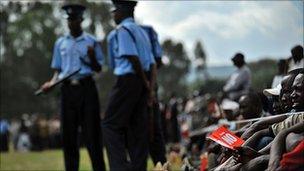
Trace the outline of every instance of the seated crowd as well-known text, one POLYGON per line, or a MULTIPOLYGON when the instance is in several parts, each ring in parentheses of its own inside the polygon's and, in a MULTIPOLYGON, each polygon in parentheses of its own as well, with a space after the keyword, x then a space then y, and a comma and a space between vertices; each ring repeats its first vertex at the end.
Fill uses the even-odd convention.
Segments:
MULTIPOLYGON (((274 88, 264 90, 263 94, 269 98, 272 102, 272 115, 270 116, 264 112, 260 98, 257 94, 251 92, 240 97, 239 102, 239 117, 243 120, 248 119, 248 124, 240 123, 234 126, 234 133, 246 141, 242 145, 235 150, 231 150, 209 140, 206 141, 203 151, 206 151, 208 155, 208 170, 267 170, 271 171, 276 170, 304 170, 304 69, 300 68, 288 72, 283 78, 280 84, 274 88), (249 119, 258 118, 256 121, 249 119)), ((225 114, 229 117, 229 108, 223 108, 225 114)), ((235 117, 229 120, 237 120, 235 117)))

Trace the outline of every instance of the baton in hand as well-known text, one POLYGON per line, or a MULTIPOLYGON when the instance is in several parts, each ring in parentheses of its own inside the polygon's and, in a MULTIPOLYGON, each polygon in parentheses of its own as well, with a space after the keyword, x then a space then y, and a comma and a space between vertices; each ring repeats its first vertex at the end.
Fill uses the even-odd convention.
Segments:
MULTIPOLYGON (((81 70, 79 69, 75 71, 66 76, 61 79, 58 80, 53 84, 48 88, 50 89, 63 82, 64 81, 65 81, 76 74, 81 70)), ((46 92, 41 88, 37 90, 37 92, 36 90, 34 94, 37 96, 41 95, 42 94, 46 92)))

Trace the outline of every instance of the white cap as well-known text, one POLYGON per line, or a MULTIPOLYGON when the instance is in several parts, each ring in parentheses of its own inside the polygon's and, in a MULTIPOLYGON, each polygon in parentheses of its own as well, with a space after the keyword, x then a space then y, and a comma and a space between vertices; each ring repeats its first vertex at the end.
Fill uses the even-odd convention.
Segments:
POLYGON ((227 99, 223 99, 222 103, 221 104, 222 109, 225 110, 230 110, 234 111, 238 109, 239 109, 239 104, 237 102, 227 99))
POLYGON ((263 94, 266 96, 279 96, 280 95, 281 87, 282 89, 281 84, 279 84, 275 87, 270 89, 265 89, 263 90, 263 94))

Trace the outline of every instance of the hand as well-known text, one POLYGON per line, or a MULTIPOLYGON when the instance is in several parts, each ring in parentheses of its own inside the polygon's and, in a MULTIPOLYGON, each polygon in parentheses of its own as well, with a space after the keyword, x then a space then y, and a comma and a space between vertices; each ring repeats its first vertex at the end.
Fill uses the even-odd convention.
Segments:
POLYGON ((260 130, 261 130, 261 126, 256 122, 254 123, 248 128, 247 129, 242 135, 241 138, 245 140, 247 140, 249 138, 255 133, 260 130))
POLYGON ((148 102, 147 102, 149 107, 152 107, 155 101, 155 95, 153 90, 150 90, 148 93, 148 102))
POLYGON ((248 128, 247 129, 241 136, 242 139, 246 140, 252 136, 255 132, 258 132, 251 126, 248 128))
POLYGON ((242 163, 246 163, 252 159, 257 157, 261 155, 258 151, 255 150, 248 146, 242 146, 240 147, 236 147, 236 152, 235 150, 233 154, 237 159, 238 161, 242 163))
POLYGON ((148 92, 150 92, 152 88, 151 89, 150 82, 147 80, 145 80, 144 83, 144 85, 148 92))
POLYGON ((41 87, 41 89, 45 92, 50 90, 50 87, 55 83, 51 81, 48 81, 44 83, 41 87))
POLYGON ((95 57, 95 54, 94 47, 90 46, 87 46, 87 54, 89 58, 95 57))
POLYGON ((221 164, 225 162, 226 160, 230 158, 233 152, 232 150, 225 147, 221 146, 221 153, 219 157, 218 158, 219 163, 221 163, 221 164))
POLYGON ((221 149, 221 145, 214 143, 213 143, 209 145, 207 149, 208 152, 211 153, 219 153, 221 149))
POLYGON ((213 170, 216 171, 236 171, 240 170, 240 169, 242 165, 242 164, 237 162, 237 160, 233 157, 229 157, 225 162, 221 163, 222 164, 218 166, 213 170))

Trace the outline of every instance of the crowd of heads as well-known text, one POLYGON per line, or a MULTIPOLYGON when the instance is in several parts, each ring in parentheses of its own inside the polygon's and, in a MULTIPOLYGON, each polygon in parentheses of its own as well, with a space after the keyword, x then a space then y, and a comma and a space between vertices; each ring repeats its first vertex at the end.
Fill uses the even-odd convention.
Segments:
MULTIPOLYGON (((226 98, 229 96, 216 98, 216 96, 203 95, 198 98, 204 99, 200 103, 201 110, 183 111, 192 118, 192 124, 196 119, 195 114, 201 115, 201 127, 193 127, 190 122, 188 137, 181 137, 188 139, 185 147, 189 150, 183 155, 187 157, 187 161, 192 158, 193 163, 188 164, 187 168, 200 168, 202 163, 202 158, 206 159, 208 163, 205 168, 217 170, 303 170, 304 166, 302 160, 304 158, 298 155, 304 153, 304 70, 303 61, 300 66, 295 69, 289 65, 290 60, 298 61, 303 60, 303 50, 302 46, 296 46, 291 50, 292 56, 291 58, 278 61, 278 73, 282 78, 279 83, 272 88, 266 89, 262 92, 255 92, 251 89, 246 93, 242 94, 237 100, 226 98), (206 128, 218 127, 223 124, 246 142, 243 145, 235 150, 231 150, 216 143, 206 138, 211 131, 206 128), (195 160, 200 160, 201 162, 195 166, 195 160), (194 154, 200 155, 195 157, 194 154)), ((238 69, 245 65, 244 56, 238 52, 231 60, 238 69)))
MULTIPOLYGON (((229 96, 224 96, 220 93, 211 95, 211 94, 196 91, 187 98, 180 98, 173 94, 169 102, 164 109, 163 115, 167 116, 161 121, 165 123, 163 128, 168 145, 168 161, 173 162, 182 161, 177 159, 177 155, 184 159, 184 164, 183 168, 191 169, 200 168, 204 157, 208 162, 205 168, 217 170, 255 170, 259 169, 264 170, 272 170, 285 169, 300 170, 304 168, 303 164, 296 163, 286 166, 286 161, 291 160, 298 161, 300 157, 287 158, 282 156, 296 149, 304 151, 302 144, 304 139, 304 135, 302 127, 304 128, 304 66, 293 69, 289 64, 295 55, 297 60, 303 59, 303 47, 297 46, 292 49, 292 57, 288 59, 284 59, 278 60, 278 74, 282 78, 272 88, 266 89, 262 92, 255 92, 253 86, 249 91, 242 94, 236 99, 229 99, 229 96), (216 143, 206 138, 212 130, 222 125, 224 125, 245 141, 244 145, 236 150, 231 150, 216 143), (281 154, 275 155, 280 150, 274 147, 279 147, 283 149, 281 154), (178 127, 179 133, 174 132, 174 127, 178 127), (178 111, 178 114, 170 114, 174 111, 178 111), (171 137, 177 137, 178 141, 173 141, 177 139, 171 137), (273 164, 274 161, 280 164, 273 164), (280 136, 283 132, 285 136, 280 136), (267 145, 273 143, 273 146, 267 145), (279 142, 284 142, 283 145, 279 142)), ((232 59, 233 64, 239 69, 246 65, 243 53, 237 53, 232 59)))

